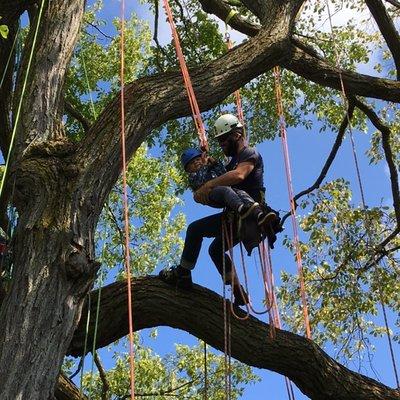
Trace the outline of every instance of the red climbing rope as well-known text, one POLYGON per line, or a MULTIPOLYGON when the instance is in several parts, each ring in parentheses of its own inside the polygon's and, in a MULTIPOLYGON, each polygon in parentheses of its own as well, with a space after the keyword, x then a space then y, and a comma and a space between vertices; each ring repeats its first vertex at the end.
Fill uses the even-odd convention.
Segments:
POLYGON ((176 52, 179 62, 185 87, 188 95, 190 105, 192 112, 194 122, 199 136, 200 145, 201 151, 208 151, 208 144, 204 125, 199 108, 185 60, 180 43, 179 36, 177 32, 172 13, 168 0, 163 0, 165 9, 170 26, 172 34, 176 52))
POLYGON ((124 79, 125 57, 124 49, 125 31, 125 1, 121 0, 121 43, 120 47, 121 57, 120 78, 121 84, 121 142, 122 164, 123 196, 124 219, 125 253, 125 267, 127 279, 128 303, 129 342, 130 364, 130 396, 132 400, 134 400, 135 377, 134 354, 133 336, 132 295, 129 247, 130 249, 129 230, 128 197, 127 190, 127 177, 126 148, 125 125, 125 106, 124 88, 125 84, 124 79))
MULTIPOLYGON (((272 292, 273 299, 274 321, 275 327, 279 329, 283 329, 282 328, 280 317, 279 309, 274 288, 275 284, 274 281, 274 277, 272 267, 272 263, 270 251, 267 245, 266 250, 268 261, 268 266, 270 275, 271 283, 273 289, 272 292)), ((289 378, 285 376, 285 384, 289 400, 295 400, 295 397, 292 383, 289 378)))
MULTIPOLYGON (((237 109, 237 115, 239 120, 243 126, 243 131, 245 139, 246 138, 248 144, 249 140, 247 136, 245 126, 244 116, 241 99, 240 90, 236 90, 234 93, 235 100, 237 109)), ((227 33, 226 31, 225 36, 226 43, 228 50, 232 50, 233 44, 231 40, 230 41, 230 36, 228 32, 227 33)))
MULTIPOLYGON (((230 396, 230 389, 229 385, 230 377, 230 369, 228 369, 228 355, 229 347, 228 342, 229 340, 228 335, 230 331, 228 328, 228 311, 226 295, 226 280, 227 282, 226 269, 225 253, 226 249, 225 242, 226 221, 223 215, 221 228, 222 230, 222 249, 223 271, 223 306, 224 328, 224 373, 225 395, 225 399, 229 400, 230 396)), ((230 325, 230 319, 229 322, 230 325)))
POLYGON ((293 191, 290 162, 287 139, 286 128, 286 124, 284 116, 280 75, 280 69, 277 65, 274 69, 276 103, 276 105, 279 118, 280 131, 285 164, 285 168, 288 190, 291 212, 291 217, 293 229, 296 254, 296 261, 297 263, 299 280, 304 322, 307 338, 311 339, 311 330, 309 320, 305 286, 303 272, 302 261, 296 217, 296 210, 293 191))

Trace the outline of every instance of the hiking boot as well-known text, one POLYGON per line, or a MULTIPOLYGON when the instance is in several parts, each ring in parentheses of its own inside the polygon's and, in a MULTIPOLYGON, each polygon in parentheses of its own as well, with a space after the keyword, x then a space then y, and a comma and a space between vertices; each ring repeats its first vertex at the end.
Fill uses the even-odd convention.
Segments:
POLYGON ((234 298, 234 305, 238 306, 242 306, 247 304, 250 302, 248 294, 247 294, 242 285, 240 285, 240 289, 236 284, 233 290, 234 298))
POLYGON ((261 212, 257 217, 257 222, 259 226, 264 226, 273 225, 274 223, 277 219, 278 218, 276 213, 272 211, 266 212, 265 212, 261 210, 261 212))
POLYGON ((245 219, 251 216, 257 217, 259 213, 263 212, 262 211, 259 205, 259 203, 255 202, 247 202, 242 205, 240 209, 239 214, 240 219, 245 219))
POLYGON ((183 268, 179 265, 177 266, 171 267, 163 269, 159 272, 159 278, 166 283, 177 287, 183 289, 192 289, 193 285, 191 274, 191 270, 183 268))

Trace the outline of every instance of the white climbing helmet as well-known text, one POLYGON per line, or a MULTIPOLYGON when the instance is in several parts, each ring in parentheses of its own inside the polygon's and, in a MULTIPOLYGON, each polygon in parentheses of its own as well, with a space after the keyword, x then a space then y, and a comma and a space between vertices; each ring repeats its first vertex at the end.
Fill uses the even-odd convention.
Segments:
POLYGON ((231 131, 232 129, 237 128, 243 127, 243 125, 242 125, 237 117, 231 114, 222 114, 215 122, 214 127, 215 135, 214 137, 216 138, 225 134, 231 131))

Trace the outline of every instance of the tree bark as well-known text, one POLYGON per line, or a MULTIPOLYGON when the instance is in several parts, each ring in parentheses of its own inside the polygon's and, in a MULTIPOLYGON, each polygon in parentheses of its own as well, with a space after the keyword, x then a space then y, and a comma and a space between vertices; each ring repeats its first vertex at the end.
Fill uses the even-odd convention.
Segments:
POLYGON ((57 386, 55 392, 55 398, 58 400, 87 400, 87 396, 81 395, 79 389, 64 375, 60 373, 58 380, 57 386))
MULTIPOLYGON (((274 371, 287 376, 297 385, 302 392, 314 400, 400 400, 400 391, 387 387, 372 379, 351 371, 331 358, 313 342, 301 336, 285 331, 277 329, 275 340, 270 338, 269 325, 251 317, 244 321, 231 318, 232 342, 232 356, 249 365, 274 371)), ((156 277, 150 276, 133 280, 133 319, 135 331, 158 326, 168 326, 186 331, 205 341, 215 348, 224 351, 223 299, 214 292, 197 285, 190 291, 178 290, 162 282, 156 277)), ((102 288, 96 348, 103 347, 126 335, 128 331, 127 282, 118 282, 102 288)), ((82 355, 85 336, 85 321, 81 321, 75 333, 68 354, 75 356, 82 355)), ((88 338, 88 348, 92 348, 97 301, 91 308, 91 320, 88 338)), ((236 309, 237 313, 244 315, 242 310, 236 309)), ((95 291, 93 297, 98 296, 95 291)))

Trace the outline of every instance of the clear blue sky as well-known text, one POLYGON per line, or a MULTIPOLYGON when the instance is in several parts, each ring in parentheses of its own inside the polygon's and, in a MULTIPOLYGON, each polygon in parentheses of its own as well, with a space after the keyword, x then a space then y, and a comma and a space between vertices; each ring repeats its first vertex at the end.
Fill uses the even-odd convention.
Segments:
MULTIPOLYGON (((313 183, 318 175, 335 138, 335 134, 330 132, 319 134, 317 125, 311 132, 300 129, 290 129, 288 133, 294 185, 295 194, 313 183)), ((280 140, 260 144, 258 148, 263 156, 265 164, 265 182, 268 193, 268 200, 272 207, 283 210, 288 210, 289 206, 280 140)), ((364 155, 369 146, 369 136, 356 132, 356 141, 365 186, 366 200, 369 205, 379 204, 382 198, 391 205, 391 195, 387 173, 383 164, 372 167, 368 165, 368 161, 364 155)), ((263 381, 247 388, 242 398, 246 400, 258 400, 265 397, 271 399, 278 400, 287 398, 283 377, 268 371, 257 370, 263 381)), ((327 178, 329 180, 339 177, 343 177, 351 182, 354 192, 354 203, 360 203, 350 143, 347 138, 341 149, 327 178)), ((390 386, 394 386, 394 378, 389 356, 386 338, 374 341, 377 349, 373 362, 374 367, 380 376, 376 377, 366 363, 364 373, 390 386)), ((146 339, 147 334, 143 334, 144 343, 152 346, 161 355, 174 351, 174 343, 194 344, 198 341, 187 333, 167 328, 160 328, 157 341, 146 339)), ((221 281, 209 258, 207 251, 208 243, 206 239, 197 267, 193 274, 194 281, 221 293, 221 281)), ((282 234, 272 252, 275 277, 279 277, 279 271, 284 270, 295 273, 296 269, 293 258, 281 244, 282 234)), ((184 192, 185 205, 182 210, 186 213, 188 223, 198 218, 213 213, 212 209, 195 203, 190 192, 184 192)), ((252 261, 248 258, 251 292, 251 296, 255 305, 260 305, 262 298, 260 275, 252 267, 252 261)), ((126 16, 134 10, 140 18, 153 20, 146 7, 135 2, 126 1, 126 16)), ((120 2, 116 0, 107 0, 102 15, 107 20, 119 16, 120 2)), ((160 32, 160 38, 163 42, 169 40, 169 32, 164 25, 160 32)), ((110 354, 105 349, 100 353, 106 365, 111 366, 110 354)), ((291 228, 288 220, 284 234, 292 235, 291 228)), ((296 399, 306 399, 296 389, 296 399)), ((85 364, 90 367, 90 356, 85 364)), ((356 369, 356 365, 349 365, 351 369, 356 369)), ((166 21, 161 15, 159 21, 166 21)), ((324 349, 329 353, 331 349, 324 349)))

